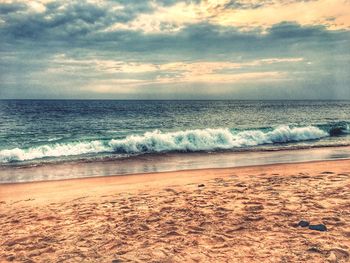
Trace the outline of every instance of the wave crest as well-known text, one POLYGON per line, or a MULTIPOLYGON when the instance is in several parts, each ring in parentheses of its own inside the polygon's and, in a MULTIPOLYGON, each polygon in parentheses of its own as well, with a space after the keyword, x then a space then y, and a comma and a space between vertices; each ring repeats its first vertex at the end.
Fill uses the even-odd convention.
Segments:
POLYGON ((162 132, 157 130, 140 135, 130 135, 123 139, 114 139, 107 141, 98 140, 86 142, 77 142, 73 143, 44 145, 25 149, 19 148, 0 150, 0 162, 5 163, 17 161, 23 161, 51 157, 58 157, 79 155, 95 153, 127 153, 131 154, 142 153, 172 152, 176 151, 185 152, 225 150, 267 144, 294 142, 318 139, 329 136, 329 133, 313 126, 301 127, 280 126, 270 131, 254 130, 248 130, 237 132, 226 128, 214 129, 202 129, 173 132, 162 132))
POLYGON ((89 142, 80 142, 76 143, 60 144, 44 145, 27 149, 14 148, 10 150, 6 149, 0 151, 0 163, 5 163, 17 161, 24 161, 44 158, 47 157, 55 157, 70 156, 86 154, 93 153, 98 153, 108 151, 101 141, 91 141, 89 142))
POLYGON ((121 140, 112 140, 108 143, 113 148, 115 152, 130 153, 156 152, 177 151, 200 151, 224 149, 228 149, 241 147, 254 146, 266 144, 292 142, 316 139, 328 136, 328 134, 316 127, 311 126, 307 127, 301 127, 291 128, 288 126, 281 126, 271 131, 265 132, 258 130, 254 130, 237 132, 233 132, 228 129, 215 129, 193 130, 165 133, 158 131, 148 132, 143 135, 131 136, 121 140))

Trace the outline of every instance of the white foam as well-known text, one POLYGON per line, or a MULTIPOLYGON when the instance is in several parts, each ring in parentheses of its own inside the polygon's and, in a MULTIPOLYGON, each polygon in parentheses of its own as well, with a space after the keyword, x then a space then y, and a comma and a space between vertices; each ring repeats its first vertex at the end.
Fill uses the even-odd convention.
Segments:
POLYGON ((14 161, 23 161, 48 157, 72 156, 93 153, 111 152, 118 153, 154 153, 176 151, 190 152, 199 151, 210 151, 230 149, 240 147, 255 146, 265 144, 293 142, 317 139, 328 136, 328 133, 316 127, 311 126, 305 127, 298 127, 280 126, 271 131, 249 130, 238 132, 233 132, 228 129, 223 128, 219 129, 199 129, 165 133, 157 130, 140 135, 133 135, 129 136, 124 139, 113 139, 107 142, 99 141, 69 143, 65 144, 57 144, 46 145, 24 149, 6 149, 0 151, 0 162, 4 163, 14 161))
POLYGON ((92 141, 90 142, 83 142, 63 144, 44 145, 27 149, 23 149, 17 148, 9 150, 5 149, 0 151, 0 162, 5 163, 13 161, 23 161, 43 158, 48 157, 54 157, 71 156, 92 153, 96 153, 103 152, 108 150, 101 141, 92 141))
POLYGON ((306 140, 317 139, 328 136, 328 134, 316 127, 310 126, 309 127, 291 128, 288 126, 281 126, 268 132, 257 130, 244 131, 236 133, 231 132, 229 129, 215 129, 193 130, 165 133, 158 131, 148 132, 140 136, 130 136, 121 140, 110 140, 109 145, 113 147, 116 152, 136 153, 145 152, 183 151, 199 151, 223 149, 229 149, 239 147, 254 146, 264 144, 281 143, 295 141, 302 141, 306 140))

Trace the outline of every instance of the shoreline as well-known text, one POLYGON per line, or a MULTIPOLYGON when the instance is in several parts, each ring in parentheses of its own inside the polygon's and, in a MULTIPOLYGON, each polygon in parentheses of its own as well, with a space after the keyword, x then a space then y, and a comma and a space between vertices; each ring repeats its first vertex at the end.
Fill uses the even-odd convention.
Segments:
MULTIPOLYGON (((0 202, 7 200, 14 195, 19 199, 28 197, 30 199, 34 198, 30 195, 40 195, 44 192, 49 195, 55 195, 59 192, 68 190, 73 192, 72 195, 80 195, 80 192, 76 193, 77 190, 85 189, 84 187, 89 186, 92 188, 110 188, 114 191, 113 186, 125 190, 133 190, 134 188, 129 186, 135 185, 139 189, 141 183, 148 183, 152 184, 163 183, 168 184, 169 182, 187 180, 192 183, 205 179, 212 178, 212 176, 226 176, 231 173, 238 173, 242 176, 247 176, 246 173, 250 171, 265 171, 270 169, 297 166, 308 166, 329 164, 349 164, 349 172, 350 170, 350 159, 346 159, 309 161, 290 163, 279 163, 245 166, 217 168, 208 168, 168 171, 152 173, 141 173, 106 176, 100 176, 77 178, 73 178, 53 180, 0 184, 0 202), (206 176, 202 176, 205 172, 206 176)), ((66 193, 65 198, 72 198, 66 193)), ((30 201, 36 201, 34 199, 30 201)))
POLYGON ((237 166, 227 167, 197 168, 180 170, 162 171, 156 172, 138 173, 124 174, 119 174, 104 176, 97 176, 74 178, 69 178, 49 180, 34 181, 22 182, 4 183, 0 183, 0 187, 3 186, 9 186, 26 185, 46 183, 69 182, 75 182, 87 180, 92 180, 99 179, 103 180, 109 178, 113 179, 114 178, 132 177, 145 176, 152 176, 165 174, 186 173, 192 173, 210 171, 216 171, 220 172, 221 171, 237 169, 237 170, 244 169, 248 169, 269 167, 289 165, 295 165, 308 164, 328 162, 336 162, 349 161, 350 164, 350 158, 340 158, 338 159, 333 159, 317 160, 294 162, 272 163, 252 165, 237 166))
POLYGON ((350 160, 333 160, 286 164, 279 164, 244 167, 168 172, 149 174, 72 179, 67 180, 0 185, 0 218, 1 222, 0 261, 5 262, 64 262, 211 262, 348 262, 350 258, 350 160), (314 224, 324 224, 328 231, 322 232, 297 226, 302 219, 314 224))
POLYGON ((244 167, 260 165, 294 163, 316 161, 333 160, 350 159, 350 146, 340 146, 338 147, 329 147, 298 149, 292 149, 272 151, 236 152, 189 153, 183 154, 173 153, 169 153, 161 155, 142 155, 131 158, 99 161, 83 162, 76 162, 45 164, 37 166, 17 167, 6 166, 0 167, 0 184, 33 182, 62 180, 78 178, 91 178, 105 176, 119 176, 139 174, 148 174, 161 172, 186 171, 201 169, 244 167))

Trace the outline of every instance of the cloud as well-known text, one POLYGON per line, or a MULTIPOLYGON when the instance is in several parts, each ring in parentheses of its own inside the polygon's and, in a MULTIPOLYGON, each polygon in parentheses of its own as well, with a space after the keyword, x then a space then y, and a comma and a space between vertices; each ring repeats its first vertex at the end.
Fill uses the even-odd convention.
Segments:
MULTIPOLYGON (((259 27, 267 29, 276 24, 283 22, 294 22, 303 25, 321 25, 331 30, 344 29, 350 29, 350 2, 346 0, 320 0, 318 1, 271 1, 266 4, 262 4, 256 8, 249 8, 239 9, 229 8, 221 9, 219 13, 211 20, 215 23, 226 26, 235 26, 245 29, 249 29, 253 27, 259 27)), ((259 3, 259 1, 255 1, 255 3, 259 3)))
POLYGON ((89 34, 102 30, 114 23, 119 22, 123 23, 132 19, 140 12, 145 12, 149 11, 149 4, 140 2, 132 4, 126 5, 113 1, 94 1, 90 0, 80 1, 75 0, 71 1, 11 1, 4 3, 0 3, 0 11, 2 11, 2 18, 3 22, 0 31, 5 37, 20 39, 41 39, 57 41, 61 39, 65 40, 73 38, 82 38, 89 34))
POLYGON ((131 94, 142 97, 144 93, 156 99, 160 93, 170 97, 192 92, 190 97, 220 94, 224 97, 245 98, 252 96, 257 98, 273 96, 278 93, 289 98, 320 96, 332 97, 331 90, 341 98, 350 96, 348 91, 350 59, 349 1, 335 0, 264 0, 176 1, 170 0, 136 1, 119 0, 25 1, 0 0, 0 97, 90 97, 99 96, 99 91, 109 97, 131 94))
POLYGON ((207 24, 214 27, 225 27, 235 31, 247 31, 261 34, 266 33, 277 24, 284 23, 294 23, 304 27, 321 26, 329 30, 350 29, 350 2, 346 0, 327 0, 299 1, 295 0, 283 1, 272 0, 266 1, 247 0, 235 1, 230 0, 210 1, 101 1, 96 0, 48 1, 6 1, 0 2, 0 12, 1 16, 0 29, 1 36, 6 38, 10 41, 24 39, 54 41, 89 41, 93 39, 115 39, 130 36, 132 31, 144 34, 175 34, 183 32, 189 27, 194 27, 201 24, 207 24))
POLYGON ((205 22, 215 25, 225 26, 239 28, 239 30, 249 31, 258 28, 263 32, 274 25, 283 22, 294 22, 304 26, 321 25, 331 30, 344 29, 350 29, 350 2, 345 0, 293 1, 242 1, 223 0, 219 1, 202 1, 198 3, 193 3, 179 2, 169 6, 165 6, 160 4, 154 5, 153 12, 146 14, 140 14, 133 20, 126 23, 116 23, 106 29, 106 31, 131 30, 140 31, 144 33, 168 33, 177 32, 186 26, 193 24, 205 22))
MULTIPOLYGON (((94 92, 94 94, 127 94, 132 95, 138 93, 147 93, 151 90, 157 90, 161 89, 163 92, 172 93, 173 89, 169 89, 169 87, 174 88, 174 87, 183 89, 186 87, 191 87, 191 90, 197 90, 198 96, 206 93, 214 87, 207 85, 217 84, 223 85, 254 82, 255 83, 272 83, 279 80, 288 81, 288 75, 284 72, 274 72, 272 71, 268 72, 254 72, 230 74, 187 74, 182 78, 163 77, 152 80, 128 79, 96 80, 93 81, 82 87, 84 91, 94 92), (206 90, 202 89, 203 85, 206 86, 206 90)), ((219 89, 214 89, 214 93, 221 93, 219 89)), ((184 94, 187 94, 184 89, 184 94)))
POLYGON ((57 74, 77 74, 77 71, 84 75, 96 77, 96 73, 108 77, 111 82, 111 86, 116 84, 121 85, 135 85, 164 84, 185 83, 183 82, 194 83, 232 83, 248 81, 272 81, 286 77, 288 73, 261 69, 262 66, 285 63, 299 63, 304 62, 304 58, 271 58, 240 62, 228 61, 200 61, 192 62, 180 61, 161 63, 130 62, 105 59, 76 59, 67 57, 65 54, 58 54, 53 57, 51 65, 46 71, 46 73, 57 74), (134 75, 134 79, 129 78, 134 75))
POLYGON ((169 63, 153 63, 131 62, 121 61, 109 59, 77 59, 70 57, 65 54, 57 54, 52 57, 52 66, 62 68, 64 69, 71 66, 78 67, 89 67, 93 70, 108 73, 134 73, 158 71, 177 71, 181 72, 183 71, 198 72, 198 74, 205 74, 224 69, 237 69, 247 67, 264 65, 264 64, 287 63, 292 63, 303 62, 304 58, 268 58, 242 62, 223 61, 207 61, 187 62, 177 61, 169 63))

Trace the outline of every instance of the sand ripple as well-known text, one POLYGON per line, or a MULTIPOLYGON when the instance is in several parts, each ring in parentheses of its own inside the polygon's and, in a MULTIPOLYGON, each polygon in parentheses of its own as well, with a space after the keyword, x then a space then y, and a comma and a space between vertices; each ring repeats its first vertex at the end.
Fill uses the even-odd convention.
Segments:
POLYGON ((306 164, 295 167, 281 168, 264 167, 247 172, 244 176, 234 173, 220 177, 202 180, 200 184, 196 183, 173 185, 161 188, 146 188, 130 193, 123 192, 101 196, 87 196, 76 199, 36 206, 30 199, 15 203, 5 202, 0 203, 1 236, 0 261, 29 262, 350 262, 350 169, 339 172, 333 167, 314 171, 306 164), (298 227, 297 223, 303 219, 316 224, 323 223, 328 227, 328 232, 320 232, 298 227))

